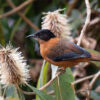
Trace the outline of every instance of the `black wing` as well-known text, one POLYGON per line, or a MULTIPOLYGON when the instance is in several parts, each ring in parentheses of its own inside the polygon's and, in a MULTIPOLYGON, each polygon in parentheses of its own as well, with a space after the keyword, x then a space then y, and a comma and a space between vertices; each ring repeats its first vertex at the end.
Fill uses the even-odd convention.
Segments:
POLYGON ((65 41, 66 40, 60 40, 62 41, 58 41, 60 42, 56 44, 50 51, 47 55, 48 58, 53 60, 54 61, 63 61, 75 59, 82 58, 90 58, 91 57, 90 53, 77 45, 73 43, 65 41))

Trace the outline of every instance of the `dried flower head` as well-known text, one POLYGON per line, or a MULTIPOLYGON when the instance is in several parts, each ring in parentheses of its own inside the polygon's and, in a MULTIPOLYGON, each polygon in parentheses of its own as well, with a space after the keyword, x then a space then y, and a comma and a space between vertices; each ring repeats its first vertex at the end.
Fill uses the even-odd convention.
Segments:
POLYGON ((6 47, 1 47, 0 50, 0 80, 1 84, 8 85, 13 85, 11 84, 17 85, 22 83, 22 84, 26 83, 26 81, 29 76, 28 71, 29 73, 28 68, 28 67, 25 60, 23 58, 21 54, 21 52, 18 52, 18 48, 14 49, 11 45, 7 45, 6 47))
POLYGON ((64 14, 60 14, 60 11, 62 11, 62 9, 59 9, 53 12, 43 13, 46 15, 42 18, 43 20, 42 25, 42 29, 49 29, 50 30, 58 37, 69 39, 72 37, 70 36, 71 34, 69 25, 67 19, 66 20, 67 16, 64 14))

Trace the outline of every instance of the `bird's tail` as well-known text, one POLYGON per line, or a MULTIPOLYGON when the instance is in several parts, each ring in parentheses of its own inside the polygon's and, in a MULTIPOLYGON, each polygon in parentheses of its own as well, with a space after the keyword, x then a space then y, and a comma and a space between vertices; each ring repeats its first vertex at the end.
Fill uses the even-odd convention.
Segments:
POLYGON ((94 61, 100 61, 100 54, 95 54, 91 53, 91 60, 94 61))

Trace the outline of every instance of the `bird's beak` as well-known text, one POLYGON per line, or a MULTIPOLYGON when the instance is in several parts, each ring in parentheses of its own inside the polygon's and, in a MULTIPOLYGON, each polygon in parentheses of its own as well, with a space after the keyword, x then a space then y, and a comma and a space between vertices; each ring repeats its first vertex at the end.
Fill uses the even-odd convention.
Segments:
POLYGON ((31 37, 36 38, 36 34, 35 33, 30 35, 29 35, 25 38, 30 38, 31 37))

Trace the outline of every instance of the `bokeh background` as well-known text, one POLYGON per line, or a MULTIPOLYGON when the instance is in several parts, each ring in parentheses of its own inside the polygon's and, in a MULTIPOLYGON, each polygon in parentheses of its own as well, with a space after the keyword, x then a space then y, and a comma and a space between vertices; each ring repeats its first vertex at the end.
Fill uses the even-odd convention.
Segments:
MULTIPOLYGON (((23 3, 30 0, 1 0, 0 1, 0 15, 2 18, 0 18, 0 44, 4 46, 5 46, 10 43, 15 47, 20 47, 20 52, 21 50, 24 56, 27 60, 27 62, 30 66, 30 72, 31 78, 29 82, 32 85, 36 87, 42 65, 43 60, 41 56, 40 55, 39 49, 39 45, 37 41, 31 38, 30 39, 26 38, 26 36, 35 32, 41 29, 41 25, 43 14, 43 12, 53 11, 59 9, 59 8, 64 9, 61 13, 63 13, 67 15, 68 17, 68 21, 71 28, 71 35, 72 39, 76 44, 78 40, 78 37, 84 24, 86 17, 86 10, 85 1, 83 0, 31 0, 33 2, 31 2, 20 10, 20 11, 14 13, 8 16, 1 16, 2 15, 12 10, 15 6, 17 7, 23 3)), ((96 50, 100 52, 100 0, 90 0, 91 9, 92 11, 91 16, 91 20, 86 30, 86 33, 84 37, 82 40, 81 46, 85 48, 96 50)), ((74 77, 77 79, 81 78, 94 74, 99 71, 100 65, 100 64, 85 63, 85 64, 78 65, 74 68, 72 68, 74 77)), ((91 98, 94 100, 100 100, 100 79, 98 79, 95 84, 93 88, 93 94, 91 98)), ((90 80, 87 80, 83 82, 77 85, 76 84, 76 88, 77 92, 82 90, 87 89, 90 80)), ((78 95, 77 100, 84 100, 85 96, 85 94, 83 93, 78 93, 78 95)), ((31 100, 36 97, 34 96, 29 96, 25 95, 26 100, 31 100)), ((48 80, 50 79, 51 71, 50 67, 49 66, 48 76, 48 80)), ((22 87, 25 88, 23 89, 29 90, 29 88, 22 87)), ((12 89, 11 89, 7 92, 12 91, 12 89)), ((17 100, 15 99, 9 99, 12 100, 17 100)))

